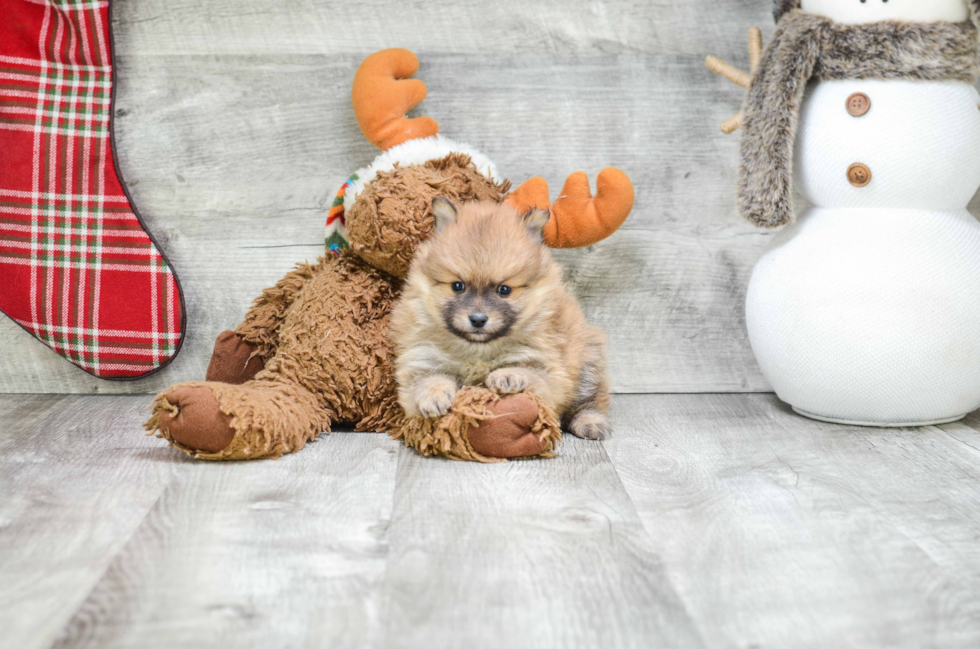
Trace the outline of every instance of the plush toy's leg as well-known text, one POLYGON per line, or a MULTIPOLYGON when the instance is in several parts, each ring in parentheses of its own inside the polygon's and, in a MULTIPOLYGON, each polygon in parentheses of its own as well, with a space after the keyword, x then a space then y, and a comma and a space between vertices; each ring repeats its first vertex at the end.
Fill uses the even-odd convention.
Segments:
POLYGON ((303 263, 288 273, 272 287, 266 289, 254 302, 241 325, 234 331, 224 331, 217 337, 206 377, 208 381, 241 384, 253 378, 264 366, 266 361, 274 355, 277 347, 279 331, 287 310, 306 283, 316 272, 319 266, 303 263))
POLYGON ((395 296, 391 281, 352 255, 324 258, 317 267, 303 267, 263 294, 239 330, 246 342, 259 345, 260 355, 276 350, 255 378, 240 385, 215 382, 185 383, 173 387, 155 398, 152 417, 145 426, 195 457, 207 459, 238 459, 273 457, 297 450, 335 422, 353 422, 363 429, 388 430, 401 415, 399 409, 386 406, 395 399, 393 356, 388 339, 390 306, 395 296))
POLYGON ((501 397, 483 387, 467 387, 458 392, 451 412, 440 419, 410 418, 391 435, 425 455, 445 456, 452 459, 485 462, 493 462, 511 458, 550 457, 560 438, 560 426, 553 412, 533 393, 524 393, 501 397))
POLYGON ((260 355, 258 346, 248 342, 241 336, 235 332, 226 330, 219 335, 216 340, 206 376, 207 381, 235 384, 242 384, 252 379, 260 371, 264 368, 266 359, 260 355))
POLYGON ((267 379, 258 379, 239 385, 210 382, 194 382, 178 384, 157 396, 151 406, 152 415, 144 427, 194 458, 213 460, 238 460, 277 457, 297 451, 323 431, 328 431, 332 415, 311 392, 296 384, 267 379))

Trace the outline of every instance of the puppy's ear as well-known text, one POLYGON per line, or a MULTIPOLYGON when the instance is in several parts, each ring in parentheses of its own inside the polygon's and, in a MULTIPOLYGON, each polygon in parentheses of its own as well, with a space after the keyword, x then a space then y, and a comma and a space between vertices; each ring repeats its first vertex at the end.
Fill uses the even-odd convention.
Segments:
POLYGON ((532 237, 539 243, 543 241, 543 229, 550 219, 550 211, 547 209, 532 209, 527 212, 522 217, 527 228, 532 237))
POLYGON ((432 199, 431 208, 436 220, 436 232, 441 231, 450 225, 455 224, 457 220, 457 208, 448 200, 441 197, 436 197, 432 199))

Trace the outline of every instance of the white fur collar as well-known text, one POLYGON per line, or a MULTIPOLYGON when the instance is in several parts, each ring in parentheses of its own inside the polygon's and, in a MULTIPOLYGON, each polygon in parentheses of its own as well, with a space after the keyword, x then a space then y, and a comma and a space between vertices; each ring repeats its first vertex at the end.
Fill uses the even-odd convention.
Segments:
POLYGON ((372 163, 356 172, 357 179, 348 186, 344 198, 344 210, 349 210, 364 187, 376 177, 378 173, 392 170, 396 163, 402 166, 424 163, 429 160, 440 159, 452 153, 460 153, 470 156, 479 173, 494 182, 501 182, 495 165, 486 156, 470 146, 440 135, 410 140, 381 153, 372 163))

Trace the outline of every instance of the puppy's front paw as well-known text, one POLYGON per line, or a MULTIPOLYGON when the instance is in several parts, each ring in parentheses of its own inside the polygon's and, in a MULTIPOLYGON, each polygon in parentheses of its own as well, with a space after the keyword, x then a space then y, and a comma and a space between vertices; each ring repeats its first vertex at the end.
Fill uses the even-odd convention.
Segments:
POLYGON ((574 417, 569 425, 570 432, 579 438, 591 440, 601 440, 608 439, 612 433, 611 427, 604 415, 596 411, 584 411, 579 413, 574 417))
POLYGON ((456 387, 445 384, 439 384, 426 389, 419 397, 416 404, 419 411, 423 417, 430 418, 440 417, 448 413, 452 406, 457 391, 456 387))
POLYGON ((531 383, 526 373, 519 370, 508 368, 504 368, 493 371, 489 374, 485 381, 485 385, 499 394, 513 394, 521 392, 530 387, 531 383))

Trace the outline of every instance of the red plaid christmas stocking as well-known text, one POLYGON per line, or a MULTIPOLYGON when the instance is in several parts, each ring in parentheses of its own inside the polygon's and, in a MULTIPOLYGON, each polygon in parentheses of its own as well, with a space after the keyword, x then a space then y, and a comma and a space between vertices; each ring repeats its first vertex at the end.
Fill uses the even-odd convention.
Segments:
POLYGON ((112 141, 113 71, 108 3, 104 0, 0 0, 0 310, 57 353, 94 376, 112 379, 138 378, 162 367, 176 355, 183 338, 185 316, 178 281, 162 252, 146 231, 123 186, 116 167, 112 141))

